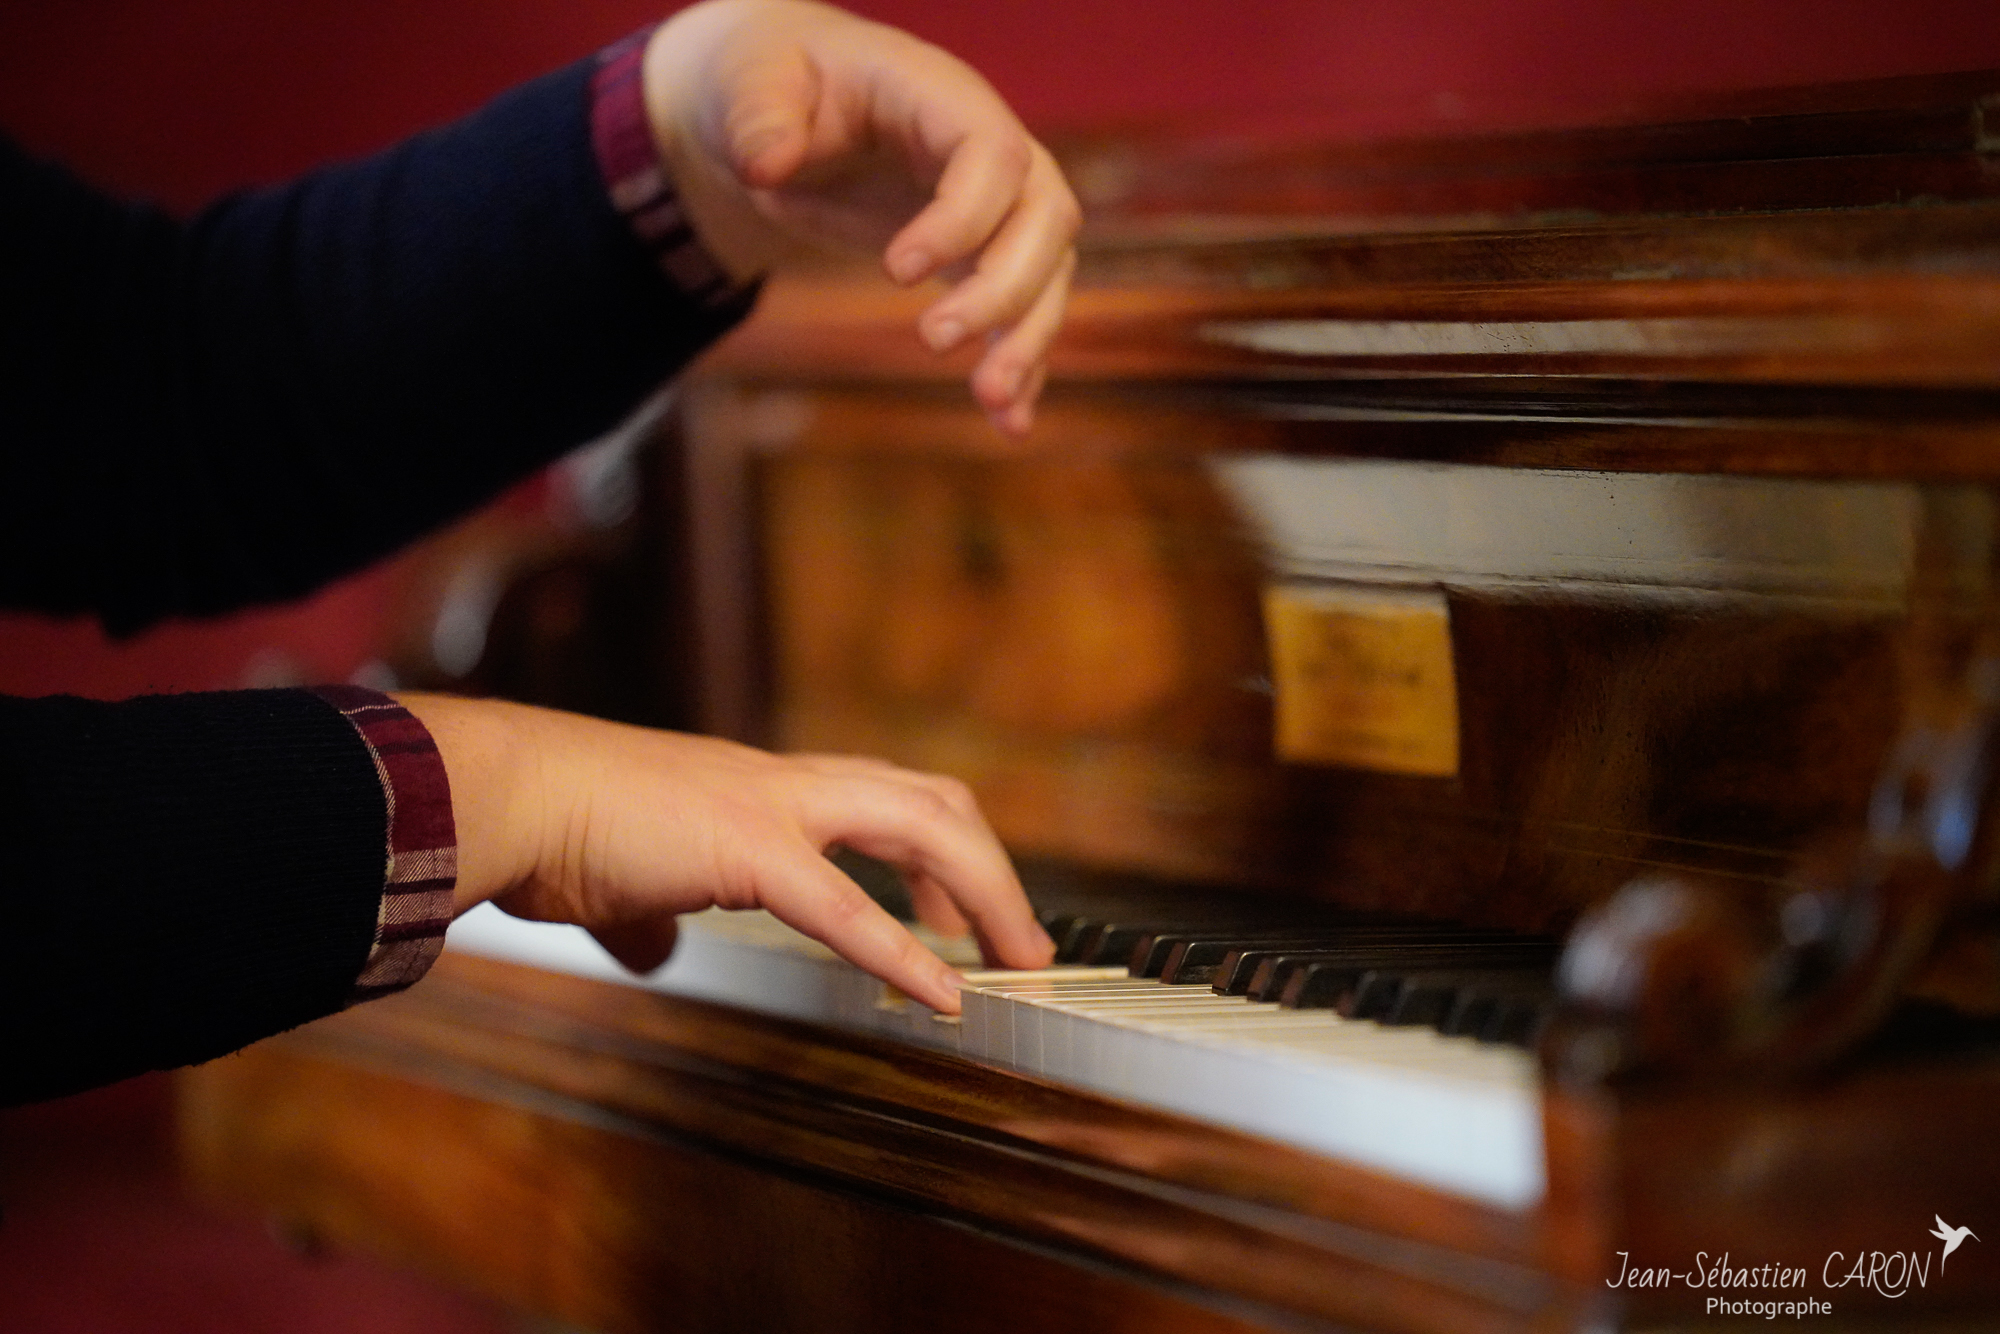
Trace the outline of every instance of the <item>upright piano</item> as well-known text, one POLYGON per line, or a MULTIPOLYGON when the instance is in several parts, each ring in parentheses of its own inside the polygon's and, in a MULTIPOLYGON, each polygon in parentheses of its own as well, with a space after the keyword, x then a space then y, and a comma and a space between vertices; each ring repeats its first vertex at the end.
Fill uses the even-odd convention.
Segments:
POLYGON ((614 440, 571 470, 599 526, 486 525, 445 545, 398 668, 408 680, 506 692, 800 749, 875 753, 971 782, 1069 953, 1045 975, 969 971, 964 1020, 946 1024, 767 921, 697 919, 658 978, 627 979, 572 931, 469 916, 423 984, 186 1074, 181 1133, 192 1178, 310 1238, 398 1257, 563 1323, 595 1330, 1594 1330, 1807 1321, 1812 1328, 1971 1328, 2000 1317, 2000 261, 2000 73, 1786 91, 1666 109, 1642 123, 1377 145, 1163 138, 1075 142, 1065 157, 1091 216, 1076 298, 1032 439, 1002 439, 909 331, 923 300, 842 268, 772 284, 755 319, 684 381, 636 451, 614 440), (1262 1000, 1223 985, 1244 962, 1264 967, 1262 1000))

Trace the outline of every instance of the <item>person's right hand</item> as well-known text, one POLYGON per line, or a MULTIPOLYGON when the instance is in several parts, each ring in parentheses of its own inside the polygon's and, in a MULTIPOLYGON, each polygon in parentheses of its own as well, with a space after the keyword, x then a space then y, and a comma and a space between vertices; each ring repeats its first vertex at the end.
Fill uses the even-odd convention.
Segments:
POLYGON ((1074 271, 1080 208, 1056 164, 986 81, 962 61, 910 35, 809 0, 706 0, 675 15, 652 34, 643 62, 646 102, 656 145, 704 245, 740 280, 768 271, 804 244, 877 251, 890 278, 907 286, 943 274, 952 284, 917 321, 922 340, 939 352, 979 338, 987 343, 970 381, 976 398, 1001 428, 1017 435, 1027 430, 1074 271))
POLYGON ((429 730, 446 764, 459 847, 457 912, 489 899, 515 916, 583 925, 625 966, 644 972, 663 963, 674 945, 676 915, 713 906, 764 909, 941 1013, 958 1012, 957 975, 828 861, 824 852, 837 843, 886 861, 905 872, 922 921, 951 935, 969 925, 990 962, 1025 968, 1045 966, 1053 954, 1004 852, 962 782, 869 759, 834 756, 780 756, 718 739, 639 728, 519 704, 409 693, 397 697, 429 730))

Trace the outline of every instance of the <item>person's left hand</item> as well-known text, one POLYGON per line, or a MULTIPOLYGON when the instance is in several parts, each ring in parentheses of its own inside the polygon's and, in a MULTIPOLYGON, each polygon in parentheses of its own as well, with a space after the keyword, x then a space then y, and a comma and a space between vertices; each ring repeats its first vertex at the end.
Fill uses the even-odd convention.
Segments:
POLYGON ((808 0, 708 0, 676 15, 654 33, 644 57, 645 99, 655 139, 697 233, 733 276, 743 280, 774 268, 801 245, 879 248, 889 277, 906 286, 941 273, 954 281, 947 292, 924 311, 917 327, 926 344, 939 353, 983 335, 989 343, 972 376, 973 394, 1001 428, 1017 435, 1028 428, 1074 268, 1079 209, 1057 166, 985 80, 954 56, 899 31, 808 0))
POLYGON ((582 925, 624 965, 642 973, 660 965, 674 948, 677 916, 709 908, 764 909, 904 992, 946 1014, 959 1012, 959 977, 823 855, 837 844, 881 858, 905 872, 919 919, 949 935, 971 930, 989 962, 1017 968, 1044 968, 1054 954, 1004 850, 962 782, 856 756, 772 754, 720 739, 629 726, 501 701, 415 693, 396 697, 428 730, 446 770, 457 841, 455 912, 489 900, 518 917, 582 925))

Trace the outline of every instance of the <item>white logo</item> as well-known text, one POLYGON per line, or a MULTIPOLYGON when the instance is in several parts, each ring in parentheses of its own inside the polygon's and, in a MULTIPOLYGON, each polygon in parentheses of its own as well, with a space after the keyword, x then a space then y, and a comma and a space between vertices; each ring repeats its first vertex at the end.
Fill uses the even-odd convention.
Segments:
POLYGON ((1976 1234, 1971 1233, 1969 1226, 1953 1228, 1943 1222, 1941 1216, 1934 1215, 1937 1226, 1929 1233, 1946 1243, 1940 1261, 1940 1271, 1950 1254, 1960 1246, 1968 1235, 1978 1241, 1976 1234))

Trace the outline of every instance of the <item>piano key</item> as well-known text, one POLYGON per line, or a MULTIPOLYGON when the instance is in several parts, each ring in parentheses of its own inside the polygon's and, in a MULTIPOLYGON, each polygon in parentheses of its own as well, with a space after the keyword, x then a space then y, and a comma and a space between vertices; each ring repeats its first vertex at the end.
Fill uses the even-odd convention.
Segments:
POLYGON ((1376 969, 1425 968, 1495 968, 1513 966, 1548 969, 1554 965, 1554 952, 1542 947, 1510 944, 1484 947, 1420 946, 1401 953, 1357 949, 1345 957, 1330 953, 1319 958, 1297 961, 1274 987, 1252 995, 1258 999, 1274 999, 1287 1008, 1342 1008, 1350 1006, 1353 994, 1363 976, 1376 969))
POLYGON ((1371 1019, 1393 1026, 1439 1026, 1462 995, 1501 992, 1512 994, 1547 992, 1550 982, 1548 969, 1538 964, 1511 969, 1445 970, 1375 970, 1363 975, 1346 1002, 1335 1008, 1346 1017, 1371 1019))
MULTIPOLYGON (((965 965, 960 1021, 943 1022, 764 914, 703 913, 683 920, 681 946, 667 966, 644 980, 625 974, 575 929, 519 921, 483 907, 454 924, 449 945, 875 1034, 1059 1080, 1073 1087, 1228 1126, 1507 1208, 1532 1207, 1542 1190, 1539 1096, 1533 1061, 1516 1046, 1488 1046, 1415 1027, 1388 1027, 1322 1010, 1296 1010, 1130 976, 1125 968, 1060 966, 1026 972, 965 965)), ((1533 1022, 1533 1012, 1494 1008, 1484 1020, 1523 1033, 1533 1022)))
POLYGON ((1199 927, 1163 927, 1140 936, 1127 963, 1136 976, 1162 976, 1170 960, 1182 956, 1189 946, 1197 947, 1204 959, 1217 960, 1221 957, 1220 943, 1226 941, 1243 948, 1265 943, 1277 945, 1310 940, 1340 940, 1356 934, 1386 934, 1440 929, 1437 924, 1421 924, 1399 915, 1356 913, 1321 914, 1317 921, 1297 922, 1246 919, 1241 921, 1203 924, 1199 927))
POLYGON ((1481 1042, 1503 1044, 1524 1049, 1532 1049, 1538 1041, 1549 1016, 1550 1002, 1548 997, 1502 996, 1497 1001, 1493 1015, 1481 1028, 1478 1035, 1481 1042))
POLYGON ((1337 1001, 1341 984, 1330 970, 1342 966, 1362 970, 1380 967, 1474 967, 1487 960, 1500 965, 1525 959, 1552 959, 1541 944, 1524 942, 1516 936, 1496 940, 1472 941, 1439 940, 1379 942, 1363 941, 1347 947, 1269 954, 1257 966, 1244 993, 1255 1000, 1280 1002, 1305 969, 1324 965, 1329 971, 1326 980, 1316 985, 1312 1005, 1331 1005, 1337 1001))
POLYGON ((1335 930, 1304 931, 1290 935, 1187 938, 1172 949, 1158 975, 1175 985, 1214 984, 1225 962, 1262 951, 1292 953, 1316 949, 1336 949, 1362 943, 1405 943, 1414 944, 1456 942, 1518 942, 1523 938, 1517 935, 1457 927, 1400 923, 1361 923, 1335 930))
POLYGON ((1144 934, 1138 939, 1127 963, 1132 975, 1140 977, 1160 977, 1170 957, 1191 942, 1215 939, 1219 936, 1245 941, 1266 940, 1284 940, 1325 934, 1325 928, 1300 928, 1289 932, 1275 931, 1256 931, 1243 923, 1229 926, 1212 926, 1205 928, 1164 928, 1144 934))
MULTIPOLYGON (((1296 943, 1290 946, 1256 947, 1227 950, 1210 985, 1220 994, 1263 994, 1273 988, 1272 971, 1265 966, 1277 957, 1305 953, 1306 944, 1296 943)), ((1540 945, 1554 950, 1556 942, 1543 937, 1526 937, 1509 933, 1454 929, 1450 931, 1434 929, 1405 943, 1413 947, 1432 943, 1540 945)), ((1336 944, 1326 948, 1337 949, 1342 945, 1336 944)))
POLYGON ((1003 1003, 1015 994, 1034 994, 1065 989, 1087 994, 1099 988, 1131 985, 1123 969, 1060 967, 1033 971, 1000 971, 965 974, 968 985, 961 990, 962 1018, 961 1048, 967 1053, 1010 1065, 1018 1065, 1014 1037, 1015 1010, 1003 1003))
MULTIPOLYGON (((1254 911, 1254 905, 1195 911, 1185 901, 1170 904, 1127 906, 1131 910, 1110 914, 1080 914, 1070 926, 1063 948, 1059 949, 1057 962, 1100 964, 1127 963, 1134 947, 1140 940, 1159 933, 1191 932, 1249 932, 1301 924, 1267 911, 1254 911)), ((1340 915, 1327 908, 1311 912, 1324 926, 1340 915)))

